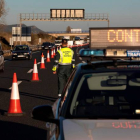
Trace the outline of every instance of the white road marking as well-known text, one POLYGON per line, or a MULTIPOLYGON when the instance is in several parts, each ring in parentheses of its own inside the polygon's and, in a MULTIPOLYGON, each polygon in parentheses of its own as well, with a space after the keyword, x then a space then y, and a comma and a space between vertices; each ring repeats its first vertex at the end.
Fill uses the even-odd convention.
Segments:
MULTIPOLYGON (((17 81, 17 83, 18 85, 22 83, 22 81, 17 81)), ((13 87, 8 88, 11 90, 12 88, 13 87)))
POLYGON ((40 62, 36 63, 38 64, 42 63, 40 62))
POLYGON ((34 69, 30 69, 27 73, 31 73, 33 70, 34 69))
POLYGON ((38 51, 36 52, 31 53, 34 54, 39 52, 41 51, 38 51))
POLYGON ((46 60, 46 58, 43 59, 46 60))

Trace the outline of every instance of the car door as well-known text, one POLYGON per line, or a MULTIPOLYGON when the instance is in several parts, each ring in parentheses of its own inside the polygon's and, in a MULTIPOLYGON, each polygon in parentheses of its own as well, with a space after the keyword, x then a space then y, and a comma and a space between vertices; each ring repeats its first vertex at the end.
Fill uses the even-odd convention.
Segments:
MULTIPOLYGON (((50 140, 56 140, 59 134, 59 130, 57 125, 52 123, 47 122, 46 127, 48 128, 47 135, 47 139, 50 140)), ((58 119, 59 117, 59 108, 61 99, 59 97, 54 103, 52 107, 53 111, 53 112, 55 119, 58 119)))

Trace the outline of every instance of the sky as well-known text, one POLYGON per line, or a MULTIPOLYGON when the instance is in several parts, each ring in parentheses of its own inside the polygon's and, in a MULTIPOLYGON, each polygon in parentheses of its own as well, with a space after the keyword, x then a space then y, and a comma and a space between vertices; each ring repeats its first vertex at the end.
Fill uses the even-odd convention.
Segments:
MULTIPOLYGON (((92 13, 107 13, 109 16, 110 23, 110 27, 139 27, 140 25, 140 0, 4 0, 6 1, 6 5, 9 10, 8 14, 6 17, 6 24, 8 25, 15 24, 19 24, 19 14, 22 13, 50 13, 50 9, 57 9, 61 8, 66 9, 85 9, 85 14, 92 13)), ((69 26, 72 28, 79 28, 85 31, 89 30, 90 27, 106 27, 108 26, 108 22, 104 21, 83 21, 79 22, 69 21, 64 22, 60 21, 25 21, 21 23, 28 25, 26 26, 29 26, 34 25, 44 31, 66 31, 67 26, 69 26)))

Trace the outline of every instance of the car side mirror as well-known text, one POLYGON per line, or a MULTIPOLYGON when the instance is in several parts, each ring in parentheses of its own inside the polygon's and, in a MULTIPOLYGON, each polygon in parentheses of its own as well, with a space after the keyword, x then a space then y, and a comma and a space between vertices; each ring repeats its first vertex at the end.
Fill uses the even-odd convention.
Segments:
POLYGON ((43 106, 38 106, 34 108, 33 107, 32 115, 33 119, 39 120, 42 121, 54 123, 59 124, 59 120, 55 119, 54 116, 52 109, 52 106, 48 105, 41 105, 43 106))

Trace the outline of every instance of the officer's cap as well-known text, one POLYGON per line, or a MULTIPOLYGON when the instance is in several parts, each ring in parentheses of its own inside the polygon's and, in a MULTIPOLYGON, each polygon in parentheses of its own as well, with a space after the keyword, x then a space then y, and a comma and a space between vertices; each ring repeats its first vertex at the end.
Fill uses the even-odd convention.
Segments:
POLYGON ((67 39, 62 39, 62 43, 67 43, 67 39))

